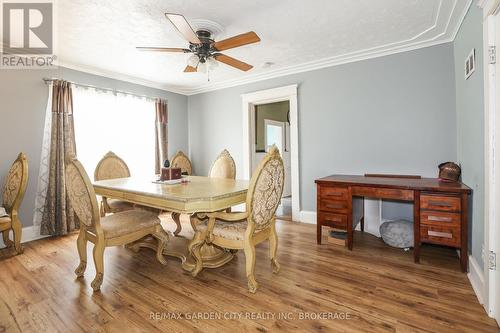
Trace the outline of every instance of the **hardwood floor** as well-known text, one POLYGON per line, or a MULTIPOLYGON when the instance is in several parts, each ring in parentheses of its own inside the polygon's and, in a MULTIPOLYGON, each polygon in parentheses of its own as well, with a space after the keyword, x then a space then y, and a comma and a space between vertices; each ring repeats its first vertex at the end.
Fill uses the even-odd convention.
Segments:
MULTIPOLYGON (((73 271, 77 265, 76 235, 25 243, 25 253, 15 257, 10 249, 0 250, 0 332, 192 332, 264 332, 268 331, 327 332, 500 332, 493 320, 489 318, 477 300, 466 276, 461 273, 455 250, 424 245, 420 265, 413 264, 412 253, 386 247, 379 239, 367 234, 355 233, 354 251, 332 245, 316 245, 314 225, 279 221, 278 225, 280 238, 278 255, 282 270, 277 276, 272 273, 266 245, 258 246, 256 272, 259 289, 255 295, 247 292, 244 254, 239 252, 233 261, 218 270, 205 269, 196 279, 183 271, 178 260, 170 259, 167 266, 161 266, 156 260, 153 251, 143 250, 137 254, 121 247, 105 249, 105 280, 100 293, 93 293, 90 284, 94 276, 91 249, 89 245, 89 265, 84 279, 76 280, 73 271), (221 319, 193 318, 198 315, 217 317, 221 319), (314 320, 301 317, 306 315, 324 318, 314 320), (280 314, 285 318, 271 318, 280 314), (260 316, 253 319, 245 316, 260 316)), ((169 229, 175 229, 173 222, 168 224, 169 229)), ((190 228, 184 224, 183 233, 190 228)))

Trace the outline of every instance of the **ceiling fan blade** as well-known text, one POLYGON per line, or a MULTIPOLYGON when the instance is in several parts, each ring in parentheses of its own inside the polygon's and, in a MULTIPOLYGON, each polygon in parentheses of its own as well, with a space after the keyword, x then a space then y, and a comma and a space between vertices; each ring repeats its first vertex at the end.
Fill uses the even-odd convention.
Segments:
POLYGON ((259 42, 261 40, 255 32, 252 31, 242 34, 226 39, 214 43, 215 50, 221 51, 253 43, 259 42))
POLYGON ((222 54, 215 54, 214 57, 216 60, 226 64, 230 66, 234 67, 243 71, 247 71, 253 68, 253 66, 241 61, 226 55, 222 54))
POLYGON ((153 47, 136 47, 137 50, 142 51, 162 52, 172 52, 185 53, 189 53, 192 51, 188 49, 178 48, 173 48, 153 47))
POLYGON ((189 73, 193 72, 197 72, 197 69, 194 67, 188 65, 184 70, 184 72, 189 73))
POLYGON ((167 18, 174 26, 185 39, 192 43, 197 44, 201 44, 201 42, 197 35, 188 22, 184 16, 180 14, 164 13, 167 18))

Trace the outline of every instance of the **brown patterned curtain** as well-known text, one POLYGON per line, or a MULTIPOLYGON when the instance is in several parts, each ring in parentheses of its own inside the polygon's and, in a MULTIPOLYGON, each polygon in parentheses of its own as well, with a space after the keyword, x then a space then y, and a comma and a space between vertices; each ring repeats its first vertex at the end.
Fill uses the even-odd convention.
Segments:
POLYGON ((70 157, 76 155, 73 116, 73 105, 71 83, 60 80, 54 80, 52 88, 52 107, 50 151, 48 186, 42 217, 40 233, 43 235, 64 235, 78 228, 79 224, 75 217, 74 212, 69 203, 66 190, 65 177, 65 161, 70 157))
POLYGON ((168 157, 168 134, 167 130, 168 116, 168 112, 167 103, 165 100, 157 99, 155 104, 156 106, 155 136, 156 137, 155 154, 155 170, 156 174, 160 174, 163 163, 168 157))

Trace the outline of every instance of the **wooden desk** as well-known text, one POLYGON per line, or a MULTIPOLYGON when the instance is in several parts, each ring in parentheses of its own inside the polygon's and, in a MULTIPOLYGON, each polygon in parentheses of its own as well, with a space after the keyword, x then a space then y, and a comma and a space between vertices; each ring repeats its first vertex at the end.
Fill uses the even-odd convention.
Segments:
POLYGON ((365 197, 398 200, 413 202, 414 206, 414 259, 418 264, 420 255, 420 247, 422 243, 429 243, 449 246, 460 249, 461 267, 464 273, 468 268, 468 196, 471 192, 470 187, 458 182, 444 182, 434 178, 419 178, 373 177, 350 175, 333 175, 314 181, 317 185, 317 243, 321 244, 322 226, 329 226, 348 230, 347 245, 351 251, 353 244, 353 197, 365 197))
MULTIPOLYGON (((192 176, 188 176, 189 183, 172 185, 157 184, 147 179, 133 178, 126 178, 97 181, 93 183, 96 194, 107 198, 124 200, 141 205, 177 213, 189 215, 193 225, 198 213, 205 213, 223 210, 245 202, 249 185, 249 181, 192 176)), ((180 258, 185 270, 190 270, 195 266, 188 254, 187 247, 190 240, 182 237, 174 237, 163 254, 180 258)), ((202 249, 204 267, 213 268, 222 266, 233 258, 233 253, 225 251, 212 245, 205 245, 202 249)), ((155 248, 155 244, 149 244, 147 240, 136 244, 136 249, 142 246, 155 248)))

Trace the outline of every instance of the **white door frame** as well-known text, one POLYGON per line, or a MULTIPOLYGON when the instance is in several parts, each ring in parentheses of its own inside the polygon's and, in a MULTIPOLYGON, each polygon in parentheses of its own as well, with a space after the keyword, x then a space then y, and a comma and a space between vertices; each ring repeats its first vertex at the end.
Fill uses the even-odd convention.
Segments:
MULTIPOLYGON (((483 29, 484 71, 485 143, 485 200, 484 207, 485 211, 484 232, 484 271, 482 272, 484 279, 484 286, 478 286, 481 290, 476 290, 479 299, 490 317, 494 316, 500 304, 500 300, 496 300, 497 288, 500 288, 496 283, 496 272, 489 269, 488 260, 489 251, 494 251, 498 246, 496 237, 500 228, 500 206, 497 199, 500 192, 500 182, 496 181, 500 178, 500 154, 497 153, 500 146, 500 133, 495 133, 500 127, 500 117, 496 116, 499 110, 499 106, 496 100, 499 86, 496 83, 496 65, 489 64, 488 49, 490 45, 495 45, 495 14, 500 10, 500 0, 487 0, 478 2, 478 4, 483 10, 483 29)), ((500 48, 499 44, 496 49, 500 48)))
POLYGON ((242 99, 243 127, 243 175, 245 179, 251 179, 251 164, 255 142, 254 138, 254 120, 255 106, 258 105, 284 101, 289 101, 290 111, 290 131, 291 166, 292 202, 292 221, 300 221, 300 196, 299 163, 298 114, 298 109, 297 94, 298 84, 292 85, 254 92, 241 95, 242 99))

